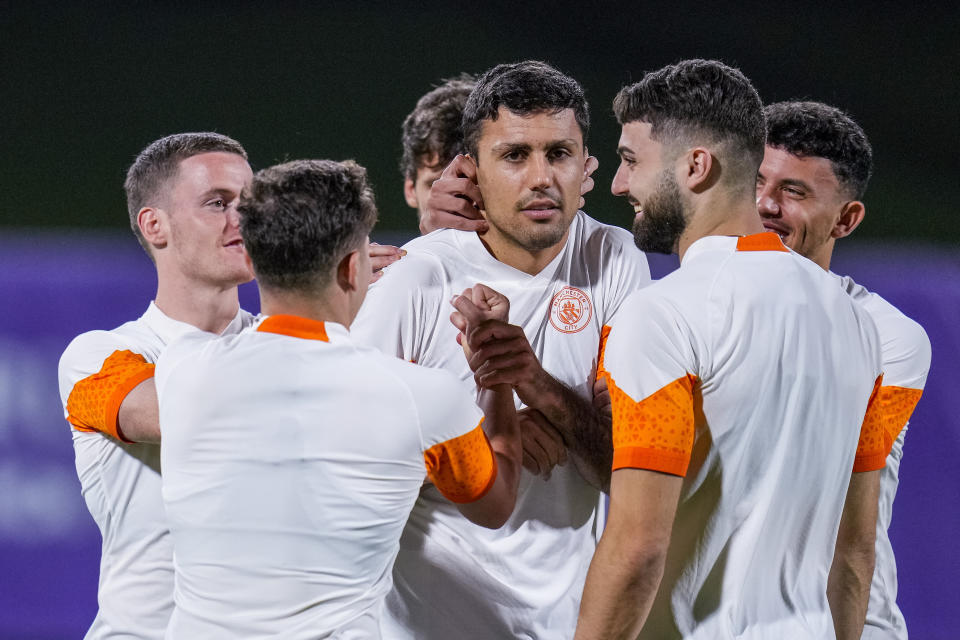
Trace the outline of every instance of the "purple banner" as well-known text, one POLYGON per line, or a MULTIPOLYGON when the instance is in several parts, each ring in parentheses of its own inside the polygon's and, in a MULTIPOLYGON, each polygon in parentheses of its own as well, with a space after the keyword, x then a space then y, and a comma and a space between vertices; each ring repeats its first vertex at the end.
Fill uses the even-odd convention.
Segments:
MULTIPOLYGON (((156 290, 153 265, 128 233, 96 234, 78 232, 23 234, 0 231, 0 472, 0 638, 80 638, 96 614, 100 535, 84 504, 74 467, 70 431, 62 415, 55 372, 60 354, 73 337, 87 330, 112 328, 143 313, 156 290)), ((844 240, 833 266, 836 272, 853 276, 859 283, 880 294, 926 328, 933 346, 933 361, 927 388, 912 420, 905 447, 891 536, 898 559, 901 603, 912 637, 944 640, 955 637, 960 619, 952 584, 960 573, 960 558, 953 540, 960 527, 960 503, 954 495, 960 484, 960 429, 951 403, 954 361, 960 361, 960 253, 921 247, 867 246, 844 240)), ((653 256, 654 276, 661 276, 676 266, 676 258, 653 256)), ((241 291, 242 305, 253 312, 259 307, 254 285, 245 285, 241 291)), ((399 242, 398 238, 378 238, 382 242, 399 242)))

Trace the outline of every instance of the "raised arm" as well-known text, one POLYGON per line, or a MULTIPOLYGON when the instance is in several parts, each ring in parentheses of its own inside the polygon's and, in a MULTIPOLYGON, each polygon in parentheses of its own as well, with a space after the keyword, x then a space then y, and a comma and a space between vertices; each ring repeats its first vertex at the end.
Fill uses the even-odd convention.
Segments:
MULTIPOLYGON (((484 430, 494 455, 497 471, 493 486, 478 500, 468 503, 458 504, 459 511, 474 523, 490 528, 497 528, 503 525, 512 513, 515 504, 518 484, 521 473, 522 449, 512 390, 508 385, 503 384, 480 390, 478 402, 485 415, 484 430)), ((484 321, 508 316, 509 303, 505 297, 482 285, 467 290, 452 301, 456 310, 451 316, 451 321, 463 332, 470 332, 473 326, 484 321)), ((465 356, 469 357, 470 349, 466 341, 458 337, 464 349, 465 356)))

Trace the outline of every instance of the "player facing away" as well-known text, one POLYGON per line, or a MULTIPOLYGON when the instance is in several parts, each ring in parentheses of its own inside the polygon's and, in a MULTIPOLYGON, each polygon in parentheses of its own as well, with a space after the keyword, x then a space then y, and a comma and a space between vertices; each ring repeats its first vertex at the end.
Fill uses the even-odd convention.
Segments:
MULTIPOLYGON (((780 235, 786 245, 829 271, 835 241, 852 233, 865 217, 863 198, 871 171, 872 149, 862 129, 853 119, 835 107, 815 102, 781 102, 765 107, 768 132, 764 158, 759 170, 756 193, 759 212, 766 228, 780 235)), ((830 273, 870 315, 877 328, 882 346, 883 384, 878 393, 884 421, 884 449, 889 452, 882 472, 875 547, 876 559, 862 640, 907 640, 906 620, 896 603, 897 577, 895 558, 888 534, 908 421, 922 393, 930 366, 931 346, 923 328, 878 295, 869 291, 849 278, 830 273)))
POLYGON ((587 161, 588 109, 580 84, 546 64, 531 61, 494 67, 481 76, 464 109, 463 134, 469 157, 460 157, 446 170, 448 181, 462 181, 477 193, 468 206, 482 199, 487 232, 482 234, 445 228, 406 244, 408 255, 393 265, 372 288, 354 327, 357 336, 391 355, 455 373, 467 390, 509 383, 517 393, 526 471, 520 481, 516 510, 503 528, 494 532, 476 526, 452 509, 432 486, 423 490, 403 534, 384 623, 384 637, 425 639, 559 638, 572 633, 585 574, 593 551, 599 491, 610 475, 609 429, 594 412, 590 401, 601 333, 629 293, 650 282, 645 256, 634 248, 628 232, 596 222, 577 209, 587 161), (469 364, 460 353, 456 330, 448 321, 450 296, 480 281, 510 299, 510 323, 489 320, 463 336, 475 351, 469 364), (568 454, 572 462, 541 474, 568 454))
POLYGON ((131 228, 157 268, 157 294, 141 317, 108 331, 91 331, 74 338, 59 362, 59 386, 66 417, 72 426, 77 470, 86 504, 100 531, 102 548, 98 594, 99 610, 86 638, 162 638, 173 607, 172 547, 161 498, 159 432, 153 372, 157 356, 180 334, 198 329, 215 333, 237 333, 253 319, 239 307, 237 285, 253 278, 244 254, 237 222, 236 203, 252 175, 243 146, 228 137, 213 133, 184 133, 158 139, 143 150, 128 171, 125 186, 131 228))
POLYGON ((756 211, 754 190, 765 139, 764 114, 756 91, 741 72, 715 61, 687 60, 651 73, 619 93, 613 107, 622 128, 618 152, 622 160, 611 189, 629 200, 635 211, 634 233, 640 249, 680 254, 680 269, 632 296, 614 322, 602 357, 612 401, 614 454, 609 518, 587 579, 575 638, 834 638, 831 604, 839 604, 840 638, 858 638, 867 594, 844 582, 849 574, 830 575, 831 585, 861 598, 828 603, 828 580, 838 529, 861 532, 872 546, 879 473, 885 455, 874 401, 881 374, 879 340, 870 317, 821 268, 788 250, 776 234, 765 232, 756 211))
MULTIPOLYGON (((295 161, 260 171, 240 207, 242 233, 260 289, 264 316, 239 335, 221 338, 198 332, 171 345, 157 364, 157 387, 162 429, 163 497, 174 543, 176 575, 175 607, 166 637, 378 638, 380 613, 402 529, 425 478, 465 517, 485 528, 502 526, 513 509, 521 465, 519 432, 509 386, 480 394, 487 419, 458 380, 446 372, 425 368, 355 345, 348 330, 366 294, 371 275, 367 243, 377 213, 364 169, 352 162, 295 161)), ((506 310, 506 301, 479 288, 456 300, 459 318, 467 327, 506 310)))

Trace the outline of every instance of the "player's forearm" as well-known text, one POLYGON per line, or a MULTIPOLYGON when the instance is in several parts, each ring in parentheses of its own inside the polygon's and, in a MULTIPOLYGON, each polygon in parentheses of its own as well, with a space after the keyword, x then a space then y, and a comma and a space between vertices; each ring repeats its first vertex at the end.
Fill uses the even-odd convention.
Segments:
POLYGON ((611 640, 615 639, 634 640, 642 628, 650 610, 664 571, 665 550, 658 548, 646 548, 636 545, 635 540, 623 539, 608 533, 603 536, 591 564, 586 581, 576 632, 575 640, 611 640))
POLYGON ((503 525, 513 512, 522 468, 522 449, 520 431, 517 421, 512 389, 507 385, 499 385, 491 389, 485 389, 480 392, 478 403, 485 413, 484 429, 496 459, 497 475, 492 487, 482 498, 472 503, 459 505, 461 513, 476 524, 490 528, 497 528, 503 525))
POLYGON ((613 450, 610 419, 594 406, 590 400, 582 397, 544 372, 544 379, 520 397, 527 405, 537 409, 546 417, 562 436, 577 469, 588 483, 604 491, 609 489, 613 450))
POLYGON ((838 640, 855 640, 861 637, 868 605, 871 582, 874 570, 875 557, 872 537, 869 545, 861 544, 852 549, 838 549, 829 573, 827 594, 838 640))

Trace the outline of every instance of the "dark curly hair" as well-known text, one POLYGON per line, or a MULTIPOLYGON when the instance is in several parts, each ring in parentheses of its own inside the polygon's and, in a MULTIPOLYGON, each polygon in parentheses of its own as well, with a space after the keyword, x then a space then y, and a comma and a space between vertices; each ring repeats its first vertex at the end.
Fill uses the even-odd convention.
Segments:
POLYGON ((800 157, 821 157, 830 161, 834 172, 840 184, 856 200, 862 199, 872 172, 872 148, 862 128, 848 115, 836 107, 813 101, 789 101, 770 104, 765 109, 768 130, 766 144, 800 157))
POLYGON ((622 125, 636 121, 652 124, 651 137, 672 149, 692 143, 705 142, 720 144, 727 148, 727 161, 738 168, 733 175, 738 182, 748 178, 752 190, 763 155, 766 128, 762 103, 757 92, 748 79, 739 70, 713 60, 692 59, 682 61, 645 75, 641 81, 623 88, 614 99, 613 108, 618 121, 622 125))
POLYGON ((501 106, 518 115, 528 115, 541 112, 558 113, 566 109, 572 109, 586 145, 589 128, 589 107, 582 88, 577 82, 546 63, 538 61, 525 61, 516 63, 498 65, 485 72, 479 79, 465 106, 461 128, 466 150, 476 158, 478 142, 484 120, 496 120, 501 106))
POLYGON ((460 127, 465 103, 476 84, 475 77, 465 72, 456 77, 443 80, 441 84, 420 98, 414 109, 405 119, 402 126, 402 155, 399 168, 405 178, 415 181, 418 169, 435 155, 439 165, 444 166, 463 150, 463 138, 460 127))
POLYGON ((246 250, 250 256, 258 282, 263 286, 286 290, 309 290, 323 287, 331 281, 335 265, 348 253, 357 249, 374 225, 377 215, 373 192, 366 179, 366 169, 352 161, 336 162, 328 160, 296 160, 261 170, 255 175, 251 186, 239 203, 240 229, 246 250))

